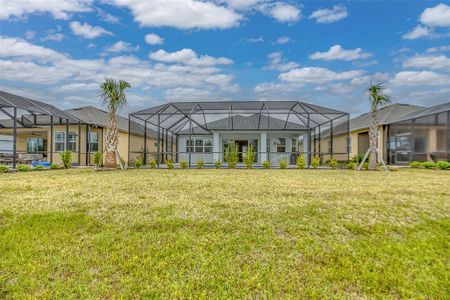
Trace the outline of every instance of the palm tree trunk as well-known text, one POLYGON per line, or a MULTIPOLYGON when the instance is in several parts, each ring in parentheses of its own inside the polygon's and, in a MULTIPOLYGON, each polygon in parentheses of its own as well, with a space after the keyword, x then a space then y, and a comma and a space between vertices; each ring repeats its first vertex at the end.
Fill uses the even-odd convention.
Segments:
POLYGON ((105 153, 104 155, 105 159, 104 166, 107 168, 116 168, 117 165, 116 154, 118 142, 118 137, 117 118, 114 113, 110 112, 109 115, 109 121, 107 127, 105 141, 105 153))
POLYGON ((377 114, 377 106, 373 104, 372 103, 371 118, 369 134, 369 144, 370 148, 369 165, 369 170, 376 170, 377 164, 377 154, 376 152, 378 139, 378 135, 377 114))

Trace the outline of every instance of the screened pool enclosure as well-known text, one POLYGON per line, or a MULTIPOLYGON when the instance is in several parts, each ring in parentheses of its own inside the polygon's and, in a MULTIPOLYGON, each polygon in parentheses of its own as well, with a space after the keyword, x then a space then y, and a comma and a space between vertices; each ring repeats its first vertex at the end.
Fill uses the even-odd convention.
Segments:
POLYGON ((312 156, 320 156, 324 162, 332 157, 339 160, 348 160, 349 122, 349 113, 298 101, 222 101, 220 102, 172 102, 129 114, 129 125, 130 131, 138 132, 142 139, 138 141, 129 141, 128 155, 130 162, 140 160, 145 164, 154 159, 160 167, 168 160, 178 163, 184 159, 190 165, 194 165, 201 160, 207 165, 219 161, 224 163, 224 150, 232 143, 237 145, 240 160, 251 144, 256 152, 255 164, 258 165, 267 160, 276 166, 282 159, 293 165, 299 155, 303 155, 308 166, 312 156), (339 133, 334 132, 338 126, 339 133))

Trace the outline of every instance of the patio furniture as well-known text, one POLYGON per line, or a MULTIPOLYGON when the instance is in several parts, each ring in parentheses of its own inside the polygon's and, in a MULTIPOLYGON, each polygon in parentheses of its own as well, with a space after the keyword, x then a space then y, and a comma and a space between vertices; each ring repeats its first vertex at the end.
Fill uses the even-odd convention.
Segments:
POLYGON ((22 164, 29 164, 33 161, 39 161, 43 160, 43 154, 28 154, 30 153, 23 154, 19 153, 18 156, 18 162, 22 164))

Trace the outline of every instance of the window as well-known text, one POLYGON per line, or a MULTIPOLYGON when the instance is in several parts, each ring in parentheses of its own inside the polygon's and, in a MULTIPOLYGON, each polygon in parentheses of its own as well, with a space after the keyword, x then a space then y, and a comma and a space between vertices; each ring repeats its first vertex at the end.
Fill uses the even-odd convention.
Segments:
POLYGON ((68 150, 73 151, 77 151, 77 134, 73 132, 69 132, 68 137, 68 150))
POLYGON ((333 146, 331 142, 332 141, 328 141, 327 146, 327 150, 329 154, 333 154, 333 147, 331 146, 333 146))
POLYGON ((411 149, 411 134, 408 133, 408 134, 397 135, 396 138, 396 148, 399 149, 411 149))
POLYGON ((27 153, 41 153, 46 152, 47 140, 42 138, 28 138, 27 141, 27 153))
POLYGON ((189 151, 190 148, 192 153, 212 153, 212 140, 210 139, 192 139, 191 142, 191 148, 189 144, 190 140, 186 140, 186 152, 190 152, 189 151))
POLYGON ((65 150, 65 132, 56 132, 55 135, 55 139, 54 146, 55 152, 61 152, 65 150))
POLYGON ((198 153, 202 153, 203 151, 203 139, 195 139, 195 150, 194 152, 198 153))
POLYGON ((99 151, 99 142, 98 133, 96 132, 89 132, 89 147, 88 145, 89 152, 95 152, 99 151))
POLYGON ((284 138, 278 138, 277 141, 277 152, 286 152, 286 139, 284 138))
POLYGON ((347 140, 347 149, 348 153, 351 153, 352 151, 352 144, 351 137, 348 137, 347 140))
POLYGON ((212 140, 210 139, 204 139, 203 143, 204 145, 204 152, 207 153, 212 153, 212 140))
POLYGON ((297 152, 298 145, 297 144, 297 139, 292 139, 292 143, 291 152, 297 152))

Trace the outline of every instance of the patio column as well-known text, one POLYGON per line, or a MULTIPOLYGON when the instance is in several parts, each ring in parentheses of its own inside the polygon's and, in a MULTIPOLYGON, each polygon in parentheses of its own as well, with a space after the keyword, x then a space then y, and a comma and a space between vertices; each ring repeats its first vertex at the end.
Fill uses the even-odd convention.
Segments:
POLYGON ((307 132, 303 134, 303 152, 306 153, 306 164, 309 168, 310 162, 310 130, 309 128, 307 132))
POLYGON ((13 117, 14 117, 13 124, 13 169, 16 169, 17 157, 17 108, 14 108, 13 117))
POLYGON ((220 161, 220 146, 219 133, 217 132, 213 132, 213 162, 218 161, 220 161))
POLYGON ((261 163, 267 160, 267 133, 265 132, 261 132, 261 135, 260 140, 261 138, 260 147, 260 155, 259 162, 261 163))

